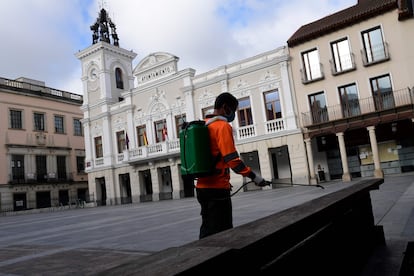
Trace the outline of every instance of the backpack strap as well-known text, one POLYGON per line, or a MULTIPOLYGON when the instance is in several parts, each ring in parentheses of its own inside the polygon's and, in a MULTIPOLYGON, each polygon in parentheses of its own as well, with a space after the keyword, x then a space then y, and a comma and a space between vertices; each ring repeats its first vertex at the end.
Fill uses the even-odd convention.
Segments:
MULTIPOLYGON (((212 117, 207 120, 206 122, 206 126, 207 126, 212 123, 218 121, 223 121, 227 122, 227 120, 224 116, 218 115, 213 117, 212 117)), ((217 169, 216 166, 216 164, 220 161, 222 157, 220 152, 219 151, 218 155, 214 156, 213 163, 214 161, 214 174, 219 174, 223 171, 221 169, 217 169)))
POLYGON ((212 117, 207 120, 206 122, 206 126, 207 126, 212 123, 216 121, 223 120, 221 121, 226 121, 227 123, 227 119, 223 116, 219 115, 212 117))

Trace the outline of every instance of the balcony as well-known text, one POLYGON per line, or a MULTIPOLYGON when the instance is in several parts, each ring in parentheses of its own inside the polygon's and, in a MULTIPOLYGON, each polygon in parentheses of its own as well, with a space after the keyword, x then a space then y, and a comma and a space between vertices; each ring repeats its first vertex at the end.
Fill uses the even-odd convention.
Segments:
MULTIPOLYGON (((157 143, 130 149, 116 154, 113 160, 114 164, 131 163, 135 164, 144 163, 148 163, 157 160, 175 157, 179 157, 180 153, 180 142, 178 138, 174 138, 167 141, 157 143)), ((264 123, 265 135, 270 135, 282 132, 289 129, 288 126, 288 121, 292 119, 292 117, 286 117, 269 121, 264 123)), ((256 124, 238 128, 234 128, 236 142, 239 141, 258 136, 256 124)), ((109 165, 104 157, 96 158, 91 162, 86 162, 86 172, 89 172, 95 168, 109 165)), ((297 126, 292 124, 291 128, 297 126)))
POLYGON ((178 138, 170 140, 155 144, 136 148, 126 151, 123 153, 118 155, 118 162, 121 158, 123 162, 135 163, 142 161, 149 162, 156 159, 165 158, 169 156, 178 156, 180 153, 180 142, 178 138), (122 154, 122 158, 119 157, 122 154))
POLYGON ((374 45, 369 49, 362 49, 361 51, 362 61, 364 66, 368 66, 372 65, 389 60, 390 58, 389 52, 388 49, 388 43, 385 42, 381 44, 374 45))
POLYGON ((345 55, 341 56, 339 61, 335 62, 335 60, 330 60, 331 72, 334 76, 342 74, 356 69, 355 58, 354 60, 354 55, 355 54, 351 53, 349 55, 345 55))
POLYGON ((323 64, 319 63, 313 66, 309 67, 309 73, 305 68, 301 69, 300 70, 302 83, 305 84, 311 83, 317 81, 324 79, 325 75, 324 76, 323 64))
POLYGON ((382 93, 381 96, 374 97, 374 96, 362 99, 356 99, 346 104, 341 104, 330 106, 316 110, 302 113, 302 120, 304 127, 311 127, 335 121, 353 119, 353 120, 358 119, 362 120, 367 118, 369 114, 376 115, 380 115, 388 110, 397 113, 404 112, 409 114, 411 111, 411 116, 414 109, 414 90, 407 88, 404 89, 382 93))
POLYGON ((8 183, 11 184, 35 184, 58 183, 63 183, 72 182, 74 178, 73 177, 73 173, 64 173, 60 175, 54 172, 49 172, 45 174, 31 173, 26 173, 26 175, 25 175, 21 173, 15 173, 9 174, 9 179, 8 183))

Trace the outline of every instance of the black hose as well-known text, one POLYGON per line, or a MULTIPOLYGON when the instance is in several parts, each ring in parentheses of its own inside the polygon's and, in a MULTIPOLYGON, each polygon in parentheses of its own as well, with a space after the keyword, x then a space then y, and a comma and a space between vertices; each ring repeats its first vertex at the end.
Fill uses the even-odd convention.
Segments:
MULTIPOLYGON (((264 181, 267 183, 265 184, 270 186, 271 184, 282 185, 300 186, 313 187, 317 187, 322 189, 326 189, 321 185, 317 184, 316 185, 306 184, 286 183, 288 184, 280 183, 276 183, 269 181, 264 181)), ((248 184, 250 183, 254 183, 254 181, 250 181, 245 183, 229 196, 233 196, 237 193, 244 187, 248 184)))

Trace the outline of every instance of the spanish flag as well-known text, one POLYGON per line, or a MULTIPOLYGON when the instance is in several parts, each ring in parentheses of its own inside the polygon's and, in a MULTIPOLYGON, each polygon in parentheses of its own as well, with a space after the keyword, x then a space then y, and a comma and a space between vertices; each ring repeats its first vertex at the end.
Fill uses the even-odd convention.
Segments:
POLYGON ((166 126, 164 125, 163 129, 162 130, 163 141, 169 140, 168 139, 168 135, 166 126))
POLYGON ((129 138, 127 133, 126 132, 125 137, 126 149, 129 149, 129 138))
POLYGON ((146 133, 146 131, 144 131, 143 136, 143 142, 146 147, 148 145, 148 141, 146 133))

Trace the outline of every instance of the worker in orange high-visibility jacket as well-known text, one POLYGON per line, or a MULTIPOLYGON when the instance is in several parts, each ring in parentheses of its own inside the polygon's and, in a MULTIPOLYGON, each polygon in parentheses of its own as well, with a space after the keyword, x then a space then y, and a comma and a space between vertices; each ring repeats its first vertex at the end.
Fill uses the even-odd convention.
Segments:
POLYGON ((213 114, 207 115, 206 122, 208 126, 210 141, 211 152, 216 161, 215 170, 214 174, 204 177, 199 177, 196 184, 197 199, 201 207, 201 212, 202 222, 199 235, 200 239, 233 227, 231 193, 230 174, 230 168, 234 172, 243 176, 251 178, 257 186, 263 186, 268 185, 261 176, 253 172, 240 158, 235 146, 232 128, 229 123, 233 121, 235 117, 235 113, 238 107, 238 100, 231 94, 226 92, 219 95, 215 101, 213 114))

